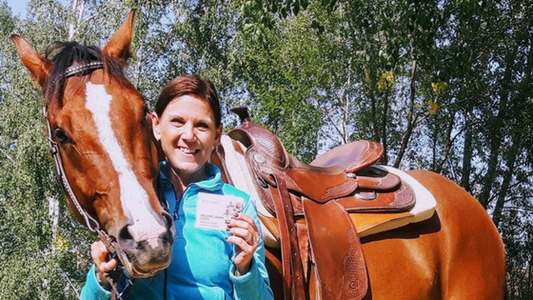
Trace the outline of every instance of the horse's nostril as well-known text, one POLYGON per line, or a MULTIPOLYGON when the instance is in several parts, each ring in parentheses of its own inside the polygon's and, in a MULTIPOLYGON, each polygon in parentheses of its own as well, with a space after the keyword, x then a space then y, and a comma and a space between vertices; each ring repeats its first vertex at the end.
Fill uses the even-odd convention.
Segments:
POLYGON ((162 234, 162 238, 163 242, 168 243, 169 246, 173 243, 175 234, 175 229, 172 216, 168 213, 163 211, 162 215, 164 220, 164 224, 167 230, 162 234))
POLYGON ((119 235, 119 239, 124 240, 133 240, 133 237, 129 231, 129 225, 126 225, 120 230, 119 235))
POLYGON ((165 211, 162 214, 164 225, 168 230, 169 227, 170 229, 173 224, 173 220, 170 214, 165 211))

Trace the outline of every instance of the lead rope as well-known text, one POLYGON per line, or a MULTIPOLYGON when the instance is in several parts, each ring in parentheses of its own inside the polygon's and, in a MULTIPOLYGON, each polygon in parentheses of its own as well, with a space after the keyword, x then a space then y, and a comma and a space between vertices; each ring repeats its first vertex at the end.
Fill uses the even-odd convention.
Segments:
POLYGON ((109 250, 111 259, 118 258, 119 262, 118 266, 109 272, 105 273, 106 278, 108 281, 112 289, 112 299, 123 300, 122 296, 133 283, 129 275, 125 273, 124 268, 121 263, 122 259, 127 259, 125 253, 116 247, 116 242, 115 238, 107 235, 104 231, 100 231, 99 237, 104 243, 109 250), (122 292, 119 292, 119 288, 118 283, 123 282, 122 292))

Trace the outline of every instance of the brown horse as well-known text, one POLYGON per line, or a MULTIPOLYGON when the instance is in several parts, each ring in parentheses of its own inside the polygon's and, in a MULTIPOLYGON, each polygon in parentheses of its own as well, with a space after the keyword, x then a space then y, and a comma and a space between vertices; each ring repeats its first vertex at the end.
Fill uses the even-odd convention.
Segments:
MULTIPOLYGON (((504 299, 506 295, 505 253, 503 243, 495 226, 479 202, 458 185, 441 175, 427 171, 409 171, 408 174, 434 196, 436 204, 434 213, 423 221, 364 236, 361 240, 361 247, 367 267, 368 288, 364 290, 363 299, 399 299, 404 300, 427 299, 504 299)), ((212 159, 221 168, 226 179, 231 182, 236 178, 241 183, 239 187, 248 191, 267 186, 274 175, 272 164, 264 166, 268 178, 261 180, 261 165, 250 166, 250 161, 259 157, 262 162, 270 154, 283 161, 283 171, 290 169, 289 165, 294 165, 293 172, 305 173, 306 169, 313 171, 332 171, 319 165, 341 163, 343 169, 351 161, 346 159, 349 155, 342 146, 325 153, 308 166, 303 165, 285 152, 273 146, 275 142, 267 141, 267 153, 261 156, 259 151, 251 152, 255 145, 237 128, 228 133, 234 139, 212 159), (248 183, 243 184, 242 173, 250 172, 248 183), (226 163, 230 152, 240 158, 226 163), (238 165, 239 161, 249 167, 239 169, 231 166, 238 165), (261 184, 251 182, 260 180, 261 184)), ((294 272, 294 266, 286 263, 289 258, 283 256, 282 245, 274 245, 267 254, 267 265, 276 299, 300 299, 290 283, 295 281, 294 275, 287 280, 283 272, 284 267, 294 272)), ((327 282, 326 286, 317 279, 316 252, 302 259, 304 265, 309 264, 304 285, 306 291, 302 299, 346 299, 339 290, 340 282, 327 282), (322 292, 329 288, 329 293, 322 292)), ((262 214, 259 209, 264 228, 273 233, 279 243, 281 239, 280 219, 266 213, 262 214)), ((328 231, 339 224, 338 220, 327 220, 330 216, 325 216, 326 225, 318 229, 328 231)), ((309 244, 299 236, 298 250, 309 248, 309 244)), ((314 190, 325 181, 303 183, 314 190)), ((296 225, 311 221, 294 214, 296 225)), ((248 118, 240 128, 259 127, 250 122, 248 118)), ((356 218, 366 221, 371 214, 360 213, 356 218)), ((264 142, 270 137, 257 134, 257 140, 264 142)), ((300 202, 305 191, 300 190, 296 201, 300 202)), ((281 190, 280 181, 275 181, 274 187, 281 190)), ((256 194, 258 198, 265 200, 264 194, 256 194)), ((335 247, 335 241, 325 247, 335 247)), ((295 183, 293 190, 302 187, 295 183)), ((366 158, 374 155, 371 150, 366 158)), ((329 213, 322 209, 319 214, 329 213)), ((307 182, 312 176, 306 176, 307 182)), ((337 269, 342 269, 342 265, 338 265, 337 269)))
POLYGON ((95 47, 83 46, 73 42, 56 45, 58 51, 53 60, 39 54, 27 41, 16 35, 11 35, 21 60, 41 87, 45 101, 43 109, 47 126, 49 143, 72 210, 80 221, 98 234, 119 257, 130 275, 134 277, 147 277, 167 267, 170 263, 174 229, 171 216, 164 210, 159 201, 154 186, 158 172, 157 163, 157 150, 151 138, 151 123, 146 120, 147 109, 142 97, 124 76, 123 69, 129 56, 134 12, 132 11, 124 24, 111 39, 103 51, 95 47))
MULTIPOLYGON (((60 53, 53 62, 41 56, 25 41, 17 36, 13 36, 22 61, 42 87, 46 99, 45 110, 52 142, 57 144, 65 176, 64 180, 74 213, 90 228, 101 226, 124 250, 134 265, 127 270, 133 275, 146 276, 162 269, 169 263, 172 238, 171 219, 160 206, 154 187, 154 179, 157 175, 157 156, 150 131, 145 119, 145 105, 141 97, 124 77, 121 70, 126 61, 131 38, 132 14, 101 53, 92 48, 85 50, 86 56, 62 61, 60 53), (73 198, 79 199, 79 209, 73 198)), ((424 171, 408 172, 432 193, 437 201, 436 211, 430 219, 396 229, 367 236, 361 239, 367 268, 368 286, 365 299, 402 300, 435 299, 503 299, 505 292, 505 255, 502 242, 494 225, 479 203, 455 183, 435 173, 424 171)), ((267 262, 272 286, 277 299, 288 299, 286 279, 282 273, 282 266, 287 262, 282 259, 280 250, 275 247, 268 247, 267 262)), ((321 299, 312 267, 306 279, 306 299, 321 299)), ((219 156, 215 155, 212 159, 230 176, 219 156)), ((339 293, 334 299, 344 299, 339 293)))

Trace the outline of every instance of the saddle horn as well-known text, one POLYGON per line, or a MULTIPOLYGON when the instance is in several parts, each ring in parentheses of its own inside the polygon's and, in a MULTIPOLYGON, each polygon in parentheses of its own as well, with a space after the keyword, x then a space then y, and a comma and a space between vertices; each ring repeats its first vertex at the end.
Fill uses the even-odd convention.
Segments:
POLYGON ((248 110, 249 109, 245 106, 237 106, 235 107, 230 108, 230 109, 231 112, 237 114, 239 117, 240 118, 240 122, 243 123, 247 121, 250 121, 250 116, 248 110))

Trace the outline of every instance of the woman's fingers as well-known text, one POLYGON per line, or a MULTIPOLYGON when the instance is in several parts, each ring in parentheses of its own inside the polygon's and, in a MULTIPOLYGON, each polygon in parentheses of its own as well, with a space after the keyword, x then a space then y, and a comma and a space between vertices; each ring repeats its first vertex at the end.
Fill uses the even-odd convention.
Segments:
POLYGON ((231 235, 227 237, 227 241, 236 245, 236 255, 234 259, 234 263, 238 274, 243 275, 249 271, 254 254, 258 246, 260 237, 259 232, 255 223, 251 217, 244 214, 238 214, 228 225, 228 232, 231 235))
POLYGON ((109 251, 105 245, 102 241, 98 240, 91 245, 91 256, 95 264, 96 270, 97 279, 103 286, 107 286, 109 283, 105 275, 108 272, 114 269, 118 265, 118 261, 115 259, 109 259, 109 251))
POLYGON ((258 233, 250 232, 249 230, 241 228, 235 227, 231 229, 227 232, 231 234, 228 238, 228 240, 233 241, 238 245, 240 246, 244 246, 245 244, 252 245, 256 245, 258 241, 258 233))
POLYGON ((252 218, 244 214, 240 214, 228 224, 228 232, 233 235, 239 237, 249 244, 252 245, 257 243, 259 239, 259 232, 255 223, 252 218))

